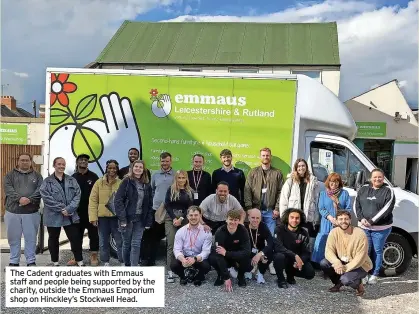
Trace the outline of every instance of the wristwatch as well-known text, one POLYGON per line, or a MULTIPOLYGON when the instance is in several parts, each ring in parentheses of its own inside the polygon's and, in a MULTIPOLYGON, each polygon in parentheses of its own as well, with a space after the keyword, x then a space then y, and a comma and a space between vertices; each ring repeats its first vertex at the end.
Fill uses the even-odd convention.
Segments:
POLYGON ((198 262, 197 257, 195 255, 194 258, 195 262, 198 262))
POLYGON ((264 252, 262 251, 260 251, 261 255, 264 256, 265 256, 264 252))

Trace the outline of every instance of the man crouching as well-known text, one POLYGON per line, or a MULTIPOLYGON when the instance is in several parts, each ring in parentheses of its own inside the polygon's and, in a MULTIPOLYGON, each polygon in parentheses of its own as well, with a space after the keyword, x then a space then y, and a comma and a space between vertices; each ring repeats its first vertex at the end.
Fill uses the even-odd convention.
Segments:
POLYGON ((242 211, 233 209, 227 213, 227 224, 219 228, 215 234, 215 246, 209 258, 210 264, 216 269, 218 277, 213 286, 220 286, 224 283, 226 292, 232 292, 232 282, 230 276, 229 267, 231 267, 238 270, 238 284, 241 288, 246 286, 246 281, 244 276, 245 272, 249 272, 252 268, 251 263, 251 249, 250 242, 247 230, 243 225, 239 224, 242 211))

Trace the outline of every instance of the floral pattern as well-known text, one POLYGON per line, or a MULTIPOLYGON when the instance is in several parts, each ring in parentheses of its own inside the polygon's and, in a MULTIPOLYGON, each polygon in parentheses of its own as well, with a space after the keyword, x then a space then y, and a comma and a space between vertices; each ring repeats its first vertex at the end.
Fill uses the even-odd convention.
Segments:
POLYGON ((51 73, 51 84, 50 101, 50 105, 53 106, 57 101, 61 106, 66 107, 69 105, 69 99, 67 94, 75 92, 77 89, 76 83, 68 82, 69 74, 57 74, 51 73))

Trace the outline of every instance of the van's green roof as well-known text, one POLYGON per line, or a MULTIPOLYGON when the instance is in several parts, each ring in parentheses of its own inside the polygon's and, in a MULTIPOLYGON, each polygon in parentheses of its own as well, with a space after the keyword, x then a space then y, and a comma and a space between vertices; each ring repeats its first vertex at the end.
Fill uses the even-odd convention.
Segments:
POLYGON ((95 61, 102 64, 171 64, 194 65, 300 65, 340 66, 337 27, 336 23, 263 23, 173 22, 157 23, 125 21, 95 61))

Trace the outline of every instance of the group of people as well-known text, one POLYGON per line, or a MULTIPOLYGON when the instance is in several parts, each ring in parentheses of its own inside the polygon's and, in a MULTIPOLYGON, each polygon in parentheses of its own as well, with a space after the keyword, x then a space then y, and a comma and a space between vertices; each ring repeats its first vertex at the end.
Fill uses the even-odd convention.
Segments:
POLYGON ((88 169, 89 155, 83 154, 77 157, 75 174, 65 174, 66 161, 60 156, 53 161, 54 172, 45 179, 33 170, 31 156, 25 152, 19 155, 17 167, 7 174, 4 180, 6 203, 5 219, 10 250, 10 266, 18 266, 20 259, 20 239, 23 233, 25 244, 25 255, 28 267, 35 265, 36 238, 40 222, 39 204, 43 198, 43 224, 47 227, 51 265, 59 266, 59 240, 61 228, 65 230, 74 257, 66 265, 83 266, 82 245, 84 233, 88 231, 90 247, 90 266, 109 265, 110 255, 110 235, 115 238, 119 263, 125 266, 154 266, 159 241, 166 236, 167 250, 167 282, 174 282, 177 275, 182 285, 192 282, 199 287, 211 266, 217 271, 216 286, 223 285, 227 291, 232 291, 232 278, 237 278, 238 286, 246 286, 246 280, 255 277, 258 283, 265 283, 264 275, 268 269, 278 280, 278 287, 285 288, 296 283, 294 277, 314 278, 314 267, 320 267, 335 285, 329 291, 338 291, 342 285, 350 285, 360 296, 364 293, 363 283, 375 284, 381 267, 383 247, 392 225, 392 212, 395 202, 393 190, 384 183, 384 173, 379 169, 373 169, 369 183, 360 188, 352 209, 348 192, 344 190, 341 176, 335 172, 329 175, 322 188, 316 177, 310 173, 305 159, 297 159, 287 178, 271 164, 272 154, 270 148, 261 148, 260 153, 261 165, 250 170, 246 178, 243 171, 233 166, 231 150, 221 150, 220 157, 223 166, 210 174, 204 170, 205 158, 199 154, 192 156, 193 169, 175 171, 172 167, 172 155, 166 151, 160 155, 160 170, 150 173, 143 160, 139 160, 139 151, 133 148, 128 151, 129 165, 120 169, 117 160, 109 160, 106 164, 106 173, 100 178, 88 169), (352 213, 357 217, 358 227, 351 225, 352 213))

